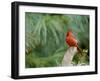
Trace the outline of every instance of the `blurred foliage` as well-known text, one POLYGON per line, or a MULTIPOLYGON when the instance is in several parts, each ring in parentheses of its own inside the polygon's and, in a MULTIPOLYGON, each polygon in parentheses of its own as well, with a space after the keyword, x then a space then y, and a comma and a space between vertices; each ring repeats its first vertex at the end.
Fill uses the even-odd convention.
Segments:
POLYGON ((83 52, 84 56, 79 56, 77 53, 74 57, 72 63, 75 65, 85 65, 89 64, 89 58, 88 54, 89 50, 89 16, 87 15, 72 15, 56 14, 36 13, 26 12, 25 15, 25 54, 26 52, 25 57, 26 57, 25 60, 26 68, 41 67, 47 67, 60 66, 62 59, 64 55, 67 50, 68 46, 65 41, 66 35, 68 28, 70 28, 72 29, 75 36, 79 41, 79 47, 84 50, 88 50, 87 52, 83 52))
POLYGON ((82 49, 82 56, 80 53, 76 53, 72 61, 72 64, 75 65, 82 65, 80 66, 85 65, 89 65, 89 56, 87 55, 88 51, 89 50, 84 49, 83 51, 82 49))

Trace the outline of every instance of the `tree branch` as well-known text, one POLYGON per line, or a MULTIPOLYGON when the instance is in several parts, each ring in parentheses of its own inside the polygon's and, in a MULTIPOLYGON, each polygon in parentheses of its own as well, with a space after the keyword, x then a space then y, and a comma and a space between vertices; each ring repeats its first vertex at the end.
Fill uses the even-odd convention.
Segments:
POLYGON ((72 63, 71 63, 74 56, 77 51, 77 48, 75 47, 71 47, 69 48, 68 48, 63 58, 62 63, 61 65, 64 66, 72 66, 72 63))

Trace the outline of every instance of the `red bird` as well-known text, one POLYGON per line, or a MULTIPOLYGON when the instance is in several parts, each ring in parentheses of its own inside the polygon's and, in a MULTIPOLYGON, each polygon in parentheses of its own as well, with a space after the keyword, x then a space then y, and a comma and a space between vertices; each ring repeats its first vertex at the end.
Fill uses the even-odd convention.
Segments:
POLYGON ((81 54, 81 51, 79 47, 78 48, 78 43, 77 39, 73 36, 72 30, 69 30, 67 33, 66 38, 66 42, 69 46, 70 47, 77 47, 77 49, 81 54))

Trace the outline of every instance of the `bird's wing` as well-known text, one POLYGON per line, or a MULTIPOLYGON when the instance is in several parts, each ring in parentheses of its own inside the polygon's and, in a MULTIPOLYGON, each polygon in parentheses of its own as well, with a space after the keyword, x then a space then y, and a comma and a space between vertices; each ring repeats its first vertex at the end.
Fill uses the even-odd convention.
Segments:
POLYGON ((71 40, 76 42, 77 43, 78 43, 77 39, 73 36, 72 35, 71 40))
POLYGON ((76 46, 77 44, 77 40, 71 36, 69 37, 67 37, 67 42, 69 46, 76 46))

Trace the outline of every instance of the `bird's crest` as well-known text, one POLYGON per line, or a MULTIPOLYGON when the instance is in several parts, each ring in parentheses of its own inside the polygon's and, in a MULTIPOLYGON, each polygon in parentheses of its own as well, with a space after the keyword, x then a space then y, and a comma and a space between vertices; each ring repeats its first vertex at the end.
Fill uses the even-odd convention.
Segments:
POLYGON ((72 35, 72 29, 70 28, 68 28, 68 31, 66 36, 72 35))

